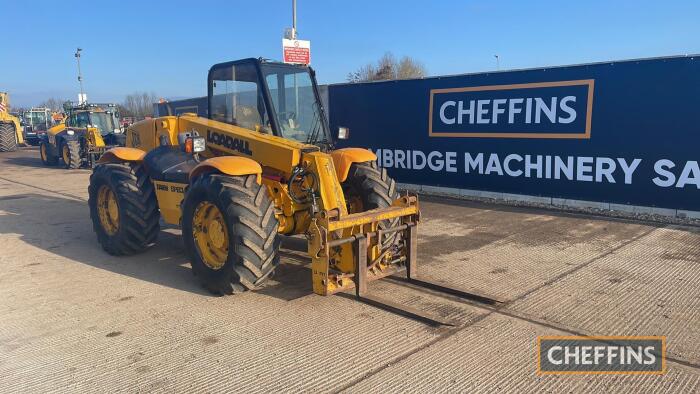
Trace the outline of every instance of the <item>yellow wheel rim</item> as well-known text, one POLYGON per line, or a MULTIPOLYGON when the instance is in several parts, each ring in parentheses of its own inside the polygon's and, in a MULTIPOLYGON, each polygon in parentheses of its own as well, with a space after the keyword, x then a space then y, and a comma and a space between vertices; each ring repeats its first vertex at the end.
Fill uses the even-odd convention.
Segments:
POLYGON ((40 151, 40 153, 42 161, 47 161, 47 159, 46 144, 41 144, 40 151))
POLYGON ((226 262, 228 256, 229 238, 226 224, 223 215, 216 205, 207 201, 203 201, 197 205, 194 212, 193 223, 193 235, 196 246, 205 265, 213 270, 217 270, 222 268, 226 262))
POLYGON ((64 143, 62 150, 62 154, 64 163, 69 164, 70 162, 70 151, 67 145, 65 144, 64 143))
POLYGON ((119 209, 116 197, 114 193, 107 185, 102 185, 98 191, 97 200, 97 206, 99 219, 102 227, 107 234, 111 236, 115 235, 119 229, 119 209))

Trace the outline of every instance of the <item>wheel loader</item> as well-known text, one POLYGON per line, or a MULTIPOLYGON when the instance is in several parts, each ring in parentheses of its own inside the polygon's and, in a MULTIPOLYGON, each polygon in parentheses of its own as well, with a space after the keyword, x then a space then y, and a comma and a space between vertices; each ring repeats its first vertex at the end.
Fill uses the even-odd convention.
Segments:
POLYGON ((22 129, 20 122, 18 118, 10 114, 9 95, 5 92, 0 92, 0 152, 15 151, 19 145, 24 144, 22 129))
POLYGON ((84 166, 93 167, 102 154, 112 147, 125 145, 125 137, 120 128, 116 104, 86 104, 75 105, 71 102, 65 102, 64 107, 67 116, 63 122, 50 128, 42 137, 39 143, 39 149, 40 157, 44 165, 53 166, 61 162, 66 169, 76 169, 84 166))
MULTIPOLYGON (((111 255, 128 255, 143 251, 157 241, 161 217, 165 223, 179 225, 193 272, 210 292, 222 295, 254 290, 264 284, 278 265, 281 236, 304 235, 307 239, 313 291, 322 296, 354 289, 359 300, 433 324, 452 324, 441 317, 369 295, 368 282, 405 271, 411 284, 491 303, 495 300, 417 279, 417 227, 420 217, 418 199, 414 195, 398 193, 396 183, 376 163, 376 155, 369 150, 358 148, 335 149, 312 68, 252 58, 214 65, 208 72, 208 118, 189 113, 144 120, 127 128, 127 145, 109 150, 99 159, 90 178, 89 193, 90 214, 99 243, 111 255)), ((341 129, 338 137, 348 137, 349 130, 341 129)))

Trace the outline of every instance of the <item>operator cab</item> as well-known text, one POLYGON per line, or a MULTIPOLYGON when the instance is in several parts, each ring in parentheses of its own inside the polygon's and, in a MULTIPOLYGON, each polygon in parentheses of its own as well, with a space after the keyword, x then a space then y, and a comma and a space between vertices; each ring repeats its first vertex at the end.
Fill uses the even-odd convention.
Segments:
POLYGON ((33 132, 42 131, 46 131, 51 126, 49 117, 50 113, 48 109, 42 108, 32 108, 29 110, 24 112, 22 120, 24 125, 30 128, 33 132))
POLYGON ((63 106, 68 116, 66 120, 66 126, 84 129, 85 128, 97 128, 103 137, 113 134, 121 134, 118 110, 114 104, 86 104, 74 106, 69 101, 63 106))
POLYGON ((304 143, 322 146, 332 145, 327 121, 321 103, 313 70, 309 67, 268 61, 263 59, 250 58, 242 60, 218 64, 210 68, 208 76, 208 95, 209 117, 214 120, 304 143))

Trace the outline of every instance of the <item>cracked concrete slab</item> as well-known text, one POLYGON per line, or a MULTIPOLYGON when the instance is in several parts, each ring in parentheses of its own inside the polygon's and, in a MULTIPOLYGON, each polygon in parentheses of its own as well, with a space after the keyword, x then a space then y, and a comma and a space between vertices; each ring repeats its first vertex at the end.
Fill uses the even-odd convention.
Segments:
POLYGON ((138 256, 116 257, 105 254, 96 242, 86 203, 89 170, 71 171, 41 166, 36 148, 0 154, 0 321, 0 392, 58 391, 62 392, 147 391, 151 392, 270 391, 354 392, 589 391, 656 391, 691 392, 700 390, 699 289, 700 229, 689 227, 653 224, 527 208, 435 198, 422 198, 423 221, 419 230, 420 275, 452 286, 476 290, 512 300, 499 310, 417 289, 391 279, 370 284, 371 293, 459 322, 458 328, 433 327, 356 302, 351 296, 320 297, 311 293, 309 259, 297 250, 304 247, 302 239, 287 239, 277 275, 260 291, 229 297, 212 297, 193 278, 177 228, 165 227, 155 247, 138 256), (592 335, 667 335, 670 371, 664 376, 568 377, 536 376, 535 337, 560 333, 592 335))

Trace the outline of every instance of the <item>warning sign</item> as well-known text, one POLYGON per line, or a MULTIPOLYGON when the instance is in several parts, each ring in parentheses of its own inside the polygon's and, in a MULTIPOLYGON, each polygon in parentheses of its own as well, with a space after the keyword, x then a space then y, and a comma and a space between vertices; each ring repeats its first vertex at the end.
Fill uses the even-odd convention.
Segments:
POLYGON ((304 40, 299 40, 283 39, 283 60, 285 63, 302 64, 306 65, 310 64, 310 41, 304 40))

